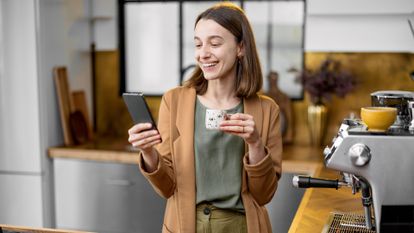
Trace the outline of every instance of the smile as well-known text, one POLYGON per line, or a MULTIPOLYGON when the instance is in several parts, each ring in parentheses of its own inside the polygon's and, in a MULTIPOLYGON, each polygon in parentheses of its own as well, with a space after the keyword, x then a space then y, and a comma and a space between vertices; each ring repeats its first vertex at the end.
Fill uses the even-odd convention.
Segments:
POLYGON ((206 63, 201 65, 204 67, 211 67, 217 64, 218 63, 206 63))

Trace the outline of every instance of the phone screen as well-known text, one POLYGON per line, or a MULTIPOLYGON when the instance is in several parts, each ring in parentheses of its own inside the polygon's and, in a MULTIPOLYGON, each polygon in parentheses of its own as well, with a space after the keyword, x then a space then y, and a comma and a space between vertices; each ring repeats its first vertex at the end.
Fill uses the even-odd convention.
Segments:
POLYGON ((147 104, 145 100, 144 95, 140 92, 130 92, 126 93, 123 93, 123 98, 126 105, 130 114, 134 124, 143 123, 149 123, 153 124, 151 129, 157 129, 156 124, 154 120, 147 104))

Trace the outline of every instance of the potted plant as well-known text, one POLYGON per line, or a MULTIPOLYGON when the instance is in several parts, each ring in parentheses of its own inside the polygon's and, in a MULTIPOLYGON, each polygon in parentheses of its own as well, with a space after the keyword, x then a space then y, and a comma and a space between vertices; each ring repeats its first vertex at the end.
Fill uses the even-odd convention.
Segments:
POLYGON ((301 83, 304 89, 304 91, 308 93, 310 98, 311 104, 308 108, 308 124, 310 131, 311 141, 312 145, 320 146, 323 141, 323 137, 325 133, 327 122, 327 114, 328 110, 325 104, 326 102, 330 101, 333 95, 340 97, 344 97, 354 89, 356 83, 354 77, 350 72, 342 70, 339 63, 341 62, 328 58, 323 61, 318 69, 313 71, 309 70, 306 70, 300 73, 297 77, 297 81, 301 83))

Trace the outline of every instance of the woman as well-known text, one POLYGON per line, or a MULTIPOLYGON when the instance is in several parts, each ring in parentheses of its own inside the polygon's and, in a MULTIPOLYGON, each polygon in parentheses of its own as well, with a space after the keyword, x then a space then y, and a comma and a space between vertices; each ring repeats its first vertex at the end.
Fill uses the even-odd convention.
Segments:
POLYGON ((140 150, 139 165, 142 172, 157 192, 168 200, 164 217, 163 232, 197 233, 202 232, 225 233, 234 232, 267 233, 271 232, 270 222, 264 205, 271 200, 276 190, 281 173, 281 157, 282 147, 280 131, 279 109, 273 100, 256 94, 262 87, 262 74, 251 27, 243 11, 237 6, 231 3, 220 3, 206 10, 197 17, 194 32, 196 69, 184 86, 173 89, 164 94, 159 110, 158 131, 150 130, 151 124, 138 124, 129 129, 129 142, 140 150), (228 118, 222 121, 218 130, 208 130, 205 125, 206 109, 216 109, 227 110, 228 118))

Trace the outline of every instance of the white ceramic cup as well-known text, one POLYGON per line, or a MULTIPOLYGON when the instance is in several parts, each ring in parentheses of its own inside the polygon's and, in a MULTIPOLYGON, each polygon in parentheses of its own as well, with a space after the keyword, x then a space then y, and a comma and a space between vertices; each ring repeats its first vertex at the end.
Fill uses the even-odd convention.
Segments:
POLYGON ((211 130, 218 129, 221 122, 222 121, 226 118, 226 114, 227 115, 225 110, 211 109, 207 109, 206 111, 205 120, 205 124, 206 128, 211 130))

